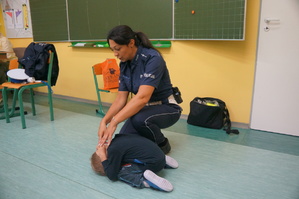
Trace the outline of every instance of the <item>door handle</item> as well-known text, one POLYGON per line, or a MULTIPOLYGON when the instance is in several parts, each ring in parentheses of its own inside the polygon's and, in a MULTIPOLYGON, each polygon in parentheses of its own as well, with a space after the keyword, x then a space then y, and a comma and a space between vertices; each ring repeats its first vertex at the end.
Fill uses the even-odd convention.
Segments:
POLYGON ((268 24, 272 22, 278 22, 276 23, 280 22, 280 19, 274 18, 268 18, 264 19, 264 22, 268 24))

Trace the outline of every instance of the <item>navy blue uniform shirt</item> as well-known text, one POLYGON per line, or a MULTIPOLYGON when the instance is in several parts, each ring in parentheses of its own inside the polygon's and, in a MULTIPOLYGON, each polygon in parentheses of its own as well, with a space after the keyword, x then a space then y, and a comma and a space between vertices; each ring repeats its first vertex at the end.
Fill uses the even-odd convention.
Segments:
POLYGON ((128 91, 137 94, 138 90, 141 85, 149 85, 155 87, 155 89, 149 101, 151 102, 156 101, 164 100, 168 98, 172 93, 172 86, 168 70, 165 62, 163 58, 159 53, 159 52, 154 49, 150 49, 139 46, 136 54, 133 60, 124 62, 120 62, 120 74, 119 91, 128 91))

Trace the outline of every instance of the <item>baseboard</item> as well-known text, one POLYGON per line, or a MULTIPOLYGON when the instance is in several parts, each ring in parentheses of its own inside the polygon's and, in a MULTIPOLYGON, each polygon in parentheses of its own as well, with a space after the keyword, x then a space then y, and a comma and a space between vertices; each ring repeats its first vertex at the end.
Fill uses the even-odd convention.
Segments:
POLYGON ((249 129, 249 124, 246 123, 232 122, 232 127, 236 128, 249 129))
MULTIPOLYGON (((53 94, 52 96, 56 98, 69 100, 72 101, 85 103, 98 105, 98 101, 90 100, 85 99, 81 98, 72 97, 63 95, 53 94)), ((36 91, 35 90, 35 94, 46 96, 47 96, 47 93, 36 91)), ((111 103, 103 102, 102 101, 102 105, 105 106, 111 106, 111 103)))
MULTIPOLYGON (((64 99, 79 102, 91 104, 93 104, 97 105, 98 103, 98 101, 90 100, 79 98, 67 96, 61 95, 53 94, 53 97, 61 99, 64 99)), ((232 127, 236 128, 249 129, 249 124, 236 122, 232 122, 232 127)), ((180 118, 180 119, 184 119, 187 120, 188 116, 189 115, 183 114, 182 114, 180 118)), ((102 105, 107 107, 111 106, 111 103, 103 102, 102 101, 102 105)), ((35 91, 36 94, 42 95, 46 96, 48 94, 41 92, 35 91)))

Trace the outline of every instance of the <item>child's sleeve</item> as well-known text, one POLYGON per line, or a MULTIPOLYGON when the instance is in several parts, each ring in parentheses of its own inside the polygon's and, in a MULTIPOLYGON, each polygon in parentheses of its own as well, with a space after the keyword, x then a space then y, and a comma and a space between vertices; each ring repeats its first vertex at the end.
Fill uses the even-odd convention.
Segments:
POLYGON ((107 176, 110 180, 114 181, 118 180, 118 174, 121 168, 122 160, 122 156, 120 152, 112 152, 108 150, 108 159, 102 162, 105 172, 107 176))

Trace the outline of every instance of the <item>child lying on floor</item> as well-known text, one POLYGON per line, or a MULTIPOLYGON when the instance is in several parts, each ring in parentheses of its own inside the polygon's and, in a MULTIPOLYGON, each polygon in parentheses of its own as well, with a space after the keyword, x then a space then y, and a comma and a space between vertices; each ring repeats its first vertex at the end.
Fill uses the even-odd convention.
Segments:
POLYGON ((98 146, 96 151, 91 158, 91 168, 97 173, 104 176, 105 175, 112 181, 120 180, 134 187, 141 188, 149 187, 155 189, 167 192, 171 192, 173 188, 172 184, 167 180, 155 174, 155 173, 160 171, 164 168, 178 168, 178 164, 177 161, 170 157, 165 155, 161 149, 155 143, 148 139, 138 135, 130 134, 116 134, 108 147, 106 145, 98 146))

